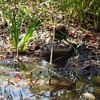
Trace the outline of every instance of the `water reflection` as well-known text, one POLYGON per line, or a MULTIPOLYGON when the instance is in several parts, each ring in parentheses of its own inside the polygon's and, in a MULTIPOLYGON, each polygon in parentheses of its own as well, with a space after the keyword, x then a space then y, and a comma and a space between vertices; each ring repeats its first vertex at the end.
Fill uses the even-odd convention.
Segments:
MULTIPOLYGON (((23 79, 24 78, 25 80, 30 79, 33 81, 34 81, 38 84, 32 84, 30 87, 30 91, 32 94, 32 98, 31 96, 29 100, 79 100, 79 99, 83 92, 84 93, 91 93, 95 95, 97 99, 98 100, 100 99, 100 81, 100 76, 97 74, 91 72, 90 74, 79 74, 77 79, 74 85, 72 82, 72 80, 75 79, 75 71, 69 69, 65 67, 62 68, 54 67, 52 70, 57 73, 60 77, 56 77, 58 76, 54 74, 52 76, 52 84, 50 86, 47 84, 48 80, 48 67, 46 62, 41 63, 43 64, 39 63, 33 63, 35 64, 29 63, 6 65, 1 65, 0 68, 0 83, 4 82, 3 81, 3 79, 5 79, 4 81, 9 78, 11 78, 15 83, 14 77, 17 72, 18 72, 23 76, 25 76, 21 78, 23 79), (27 76, 26 73, 31 71, 33 71, 32 72, 31 76, 27 76)), ((4 90, 3 88, 0 89, 4 90)))

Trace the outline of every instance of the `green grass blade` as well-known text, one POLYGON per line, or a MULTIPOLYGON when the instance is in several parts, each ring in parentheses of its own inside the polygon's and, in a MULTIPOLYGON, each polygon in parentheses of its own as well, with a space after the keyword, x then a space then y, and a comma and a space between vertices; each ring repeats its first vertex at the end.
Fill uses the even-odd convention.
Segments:
POLYGON ((33 20, 35 21, 33 21, 25 34, 25 35, 20 42, 19 45, 20 50, 22 51, 25 45, 25 44, 28 40, 35 29, 39 27, 39 25, 37 25, 38 21, 37 17, 36 19, 33 20))

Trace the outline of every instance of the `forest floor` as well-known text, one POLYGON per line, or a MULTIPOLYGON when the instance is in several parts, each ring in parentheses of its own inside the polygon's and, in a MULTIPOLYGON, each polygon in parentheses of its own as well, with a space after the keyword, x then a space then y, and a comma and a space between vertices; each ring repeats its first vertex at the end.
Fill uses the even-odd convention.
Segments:
MULTIPOLYGON (((42 71, 38 68, 37 67, 32 69, 30 68, 31 69, 27 72, 24 72, 23 74, 22 70, 15 68, 16 69, 9 68, 9 64, 10 66, 15 65, 23 63, 25 64, 32 64, 31 67, 33 67, 33 63, 35 63, 34 67, 35 66, 38 66, 38 63, 40 63, 44 61, 43 57, 38 56, 42 53, 47 52, 51 50, 52 37, 53 37, 52 33, 53 33, 54 24, 49 24, 46 22, 36 31, 34 31, 32 35, 29 39, 25 46, 23 51, 19 52, 19 56, 20 57, 16 58, 16 50, 13 46, 11 41, 12 41, 7 33, 8 29, 7 26, 5 29, 5 23, 0 20, 0 66, 0 76, 1 74, 0 83, 3 80, 7 81, 9 83, 13 84, 13 86, 13 88, 17 89, 20 85, 22 90, 24 91, 24 84, 26 87, 26 83, 33 85, 37 85, 40 80, 42 84, 42 81, 44 81, 46 80, 41 77, 44 71, 45 74, 45 71, 42 70, 42 71), (26 80, 29 82, 21 81, 24 80, 23 76, 30 77, 34 78, 32 79, 34 80, 26 80), (34 76, 36 75, 32 74, 32 70, 37 76, 36 77, 34 76), (8 67, 5 69, 4 65, 8 65, 8 67), (38 82, 38 78, 41 78, 39 81, 38 82), (6 75, 8 75, 11 77, 9 77, 6 75), (6 76, 7 76, 7 78, 5 79, 6 76), (34 71, 35 69, 36 71, 36 72, 34 71), (17 83, 18 82, 20 83, 17 84, 17 83), (38 73, 39 75, 36 74, 38 73)), ((62 65, 65 67, 60 68, 61 67, 59 64, 59 70, 55 70, 54 68, 54 72, 59 73, 61 75, 67 72, 69 73, 70 72, 77 68, 78 68, 79 72, 79 74, 85 75, 90 75, 89 77, 90 79, 91 74, 96 74, 96 76, 100 76, 100 32, 98 32, 94 29, 92 29, 90 24, 89 22, 87 26, 90 26, 86 29, 82 30, 82 28, 75 23, 76 24, 70 23, 69 25, 64 21, 62 20, 63 16, 60 14, 58 14, 57 19, 58 17, 59 25, 57 26, 63 25, 67 28, 65 29, 69 31, 67 37, 66 35, 66 39, 73 43, 78 44, 83 40, 85 40, 85 45, 81 47, 78 51, 78 55, 74 56, 76 55, 71 56, 66 63, 66 65, 62 65), (69 72, 67 71, 68 69, 69 71, 69 72)), ((55 39, 54 42, 54 49, 59 48, 60 50, 60 47, 66 48, 64 44, 61 43, 63 42, 57 42, 60 40, 55 39)), ((26 22, 24 22, 24 24, 22 28, 19 38, 20 41, 24 35, 25 30, 26 32, 26 27, 28 26, 26 22)), ((99 99, 99 94, 100 92, 98 87, 100 82, 99 82, 94 79, 94 84, 97 82, 96 86, 97 90, 96 90, 95 94, 97 93, 99 99)), ((49 84, 48 83, 47 79, 46 81, 43 88, 46 88, 45 86, 49 84)), ((42 89, 40 90, 39 91, 40 95, 43 93, 42 89)), ((51 16, 53 12, 49 12, 49 11, 45 14, 50 13, 51 16)), ((35 11, 33 12, 37 14, 37 15, 40 14, 35 11)), ((25 66, 23 65, 22 67, 27 67, 27 65, 25 66)), ((26 95, 22 94, 24 99, 24 97, 26 95)), ((59 82, 58 78, 56 82, 59 82)), ((41 84, 39 87, 42 88, 41 84)), ((3 89, 3 84, 1 88, 3 89)), ((28 88, 26 88, 27 90, 28 92, 28 88)), ((48 86, 46 87, 49 88, 47 87, 51 88, 48 86)), ((97 78, 98 80, 100 79, 98 78, 97 78)), ((91 79, 87 80, 90 82, 89 80, 91 79)), ((14 93, 10 94, 13 95, 13 94, 14 93)), ((4 98, 2 97, 0 97, 0 98, 4 98)), ((50 62, 45 62, 48 63, 50 62)), ((63 77, 61 80, 62 81, 63 77)), ((15 99, 18 100, 20 99, 15 99)))
MULTIPOLYGON (((35 57, 36 52, 37 52, 39 56, 39 53, 46 52, 50 51, 50 47, 52 39, 52 31, 46 27, 41 27, 39 31, 38 29, 39 39, 35 41, 34 40, 34 32, 33 34, 29 39, 29 40, 25 48, 26 50, 22 51, 24 52, 19 52, 19 58, 17 61, 16 56, 16 52, 14 48, 11 43, 11 40, 10 40, 8 35, 6 34, 4 28, 3 29, 3 24, 4 23, 0 22, 0 52, 1 50, 0 57, 0 61, 1 65, 2 63, 6 64, 8 63, 25 62, 35 62, 40 61, 44 58, 35 57), (43 29, 44 31, 41 34, 41 32, 43 29)), ((67 40, 68 38, 72 43, 76 43, 79 44, 83 38, 84 38, 86 42, 84 46, 77 52, 81 55, 80 56, 78 60, 78 64, 79 68, 83 68, 84 69, 89 67, 90 68, 95 68, 100 67, 100 35, 99 31, 98 33, 94 31, 90 32, 92 31, 86 30, 85 32, 79 29, 79 27, 72 25, 69 28, 69 32, 67 40)), ((53 43, 56 45, 59 45, 61 44, 57 44, 57 42, 53 43)), ((71 59, 73 60, 72 62, 72 64, 75 59, 76 58, 71 59)), ((56 46, 57 49, 58 46, 56 46)), ((73 63, 72 65, 74 66, 73 63)), ((22 33, 21 35, 23 35, 22 33)))

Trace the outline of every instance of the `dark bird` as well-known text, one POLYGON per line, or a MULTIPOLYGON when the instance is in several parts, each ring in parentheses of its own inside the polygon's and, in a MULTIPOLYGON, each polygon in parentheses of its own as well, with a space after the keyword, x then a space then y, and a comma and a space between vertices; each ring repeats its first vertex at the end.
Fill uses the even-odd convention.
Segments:
MULTIPOLYGON (((69 50, 63 49, 54 49, 53 54, 52 63, 56 64, 59 65, 57 64, 61 65, 65 65, 67 60, 72 56, 75 51, 75 50, 77 47, 77 45, 75 44, 71 44, 73 45, 69 45, 71 46, 67 49, 69 50)), ((42 57, 47 61, 49 62, 50 60, 50 56, 51 52, 49 51, 47 52, 42 54, 41 57, 42 57)))
POLYGON ((68 31, 64 25, 61 26, 61 25, 55 28, 55 38, 60 40, 65 39, 66 39, 67 34, 68 36, 68 31))

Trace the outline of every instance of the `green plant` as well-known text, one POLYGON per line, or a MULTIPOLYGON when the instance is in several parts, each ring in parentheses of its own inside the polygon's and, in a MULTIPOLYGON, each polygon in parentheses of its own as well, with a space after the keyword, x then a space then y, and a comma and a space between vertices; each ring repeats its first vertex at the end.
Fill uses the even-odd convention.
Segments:
POLYGON ((21 6, 19 2, 19 5, 16 5, 11 8, 13 9, 10 9, 11 5, 7 5, 9 6, 5 8, 9 8, 5 10, 7 10, 6 18, 7 16, 8 22, 8 26, 9 32, 8 30, 9 36, 10 38, 12 42, 11 42, 15 48, 17 52, 17 56, 18 56, 18 52, 19 50, 22 51, 24 47, 26 42, 27 42, 34 30, 35 30, 40 26, 40 22, 38 21, 38 17, 36 17, 32 15, 31 16, 33 18, 30 18, 30 15, 27 10, 26 8, 21 6), (25 33, 23 38, 19 41, 19 35, 21 34, 22 26, 25 20, 30 20, 32 21, 28 24, 30 24, 27 29, 26 33, 25 33))
POLYGON ((72 22, 73 20, 73 24, 76 19, 78 24, 79 22, 79 25, 84 25, 88 24, 92 19, 92 22, 93 26, 97 26, 98 25, 98 21, 100 18, 100 5, 99 0, 87 0, 89 1, 85 0, 61 0, 59 4, 60 4, 59 9, 60 10, 64 12, 66 14, 68 15, 66 16, 70 16, 71 20, 72 22), (92 18, 91 20, 91 16, 92 14, 92 18))
POLYGON ((27 15, 24 15, 23 18, 20 11, 15 5, 15 9, 11 12, 10 11, 10 5, 9 7, 8 14, 7 18, 8 16, 9 24, 8 22, 9 35, 12 42, 11 42, 16 49, 17 51, 17 57, 18 55, 18 49, 19 39, 19 35, 21 31, 22 25, 22 24, 24 20, 27 15), (16 13, 15 11, 16 9, 16 13))
POLYGON ((36 30, 40 25, 38 22, 38 18, 34 18, 33 22, 31 23, 27 30, 27 31, 22 39, 19 44, 19 47, 21 51, 22 51, 24 47, 26 42, 27 42, 34 30, 36 30))

